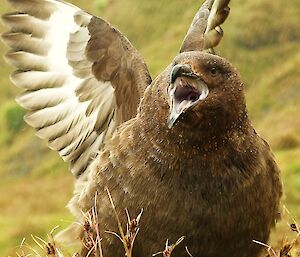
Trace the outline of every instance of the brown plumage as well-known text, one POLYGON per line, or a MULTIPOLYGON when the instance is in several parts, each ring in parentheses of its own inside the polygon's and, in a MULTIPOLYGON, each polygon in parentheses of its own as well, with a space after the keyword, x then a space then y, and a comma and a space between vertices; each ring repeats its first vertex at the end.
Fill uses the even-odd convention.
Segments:
MULTIPOLYGON (((116 221, 105 188, 109 189, 120 214, 124 218, 124 209, 128 208, 134 217, 144 208, 140 232, 134 247, 134 256, 148 256, 161 250, 163 242, 168 238, 173 242, 183 235, 187 239, 177 248, 172 256, 186 256, 185 247, 196 257, 256 257, 259 253, 260 247, 251 240, 266 242, 278 212, 281 187, 278 169, 268 144, 256 134, 248 118, 242 83, 239 73, 228 61, 211 53, 222 37, 221 25, 229 14, 228 1, 206 1, 197 14, 184 40, 178 56, 152 83, 147 68, 142 59, 126 38, 104 21, 88 14, 73 6, 53 0, 41 0, 36 8, 37 0, 9 0, 21 14, 9 14, 2 17, 12 30, 3 35, 3 39, 13 49, 7 56, 8 61, 20 69, 12 75, 13 82, 27 90, 18 100, 29 112, 26 121, 38 130, 38 135, 48 140, 51 148, 57 150, 63 158, 71 164, 71 170, 76 176, 75 195, 68 206, 80 222, 84 220, 83 212, 87 212, 94 206, 94 198, 97 193, 99 223, 101 224, 104 257, 124 256, 124 250, 118 239, 104 231, 117 231, 116 221), (58 39, 51 34, 60 28, 65 35, 58 39), (67 21, 65 26, 55 24, 62 18, 67 21), (62 64, 54 63, 53 56, 60 58, 62 64)), ((75 223, 66 233, 72 233, 74 237, 79 236, 81 228, 75 223)))

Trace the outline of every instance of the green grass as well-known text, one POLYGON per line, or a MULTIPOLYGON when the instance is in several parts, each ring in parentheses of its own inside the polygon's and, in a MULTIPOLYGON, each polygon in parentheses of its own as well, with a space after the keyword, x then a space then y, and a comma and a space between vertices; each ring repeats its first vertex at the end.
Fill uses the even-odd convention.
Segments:
MULTIPOLYGON (((217 52, 228 59, 239 69, 245 83, 249 113, 258 132, 270 142, 282 171, 285 190, 285 203, 291 212, 300 219, 300 111, 300 41, 299 22, 300 4, 299 0, 290 0, 288 4, 281 1, 268 1, 252 0, 246 2, 232 1, 230 16, 223 27, 225 34, 223 41, 217 52)), ((66 227, 68 222, 60 222, 60 219, 72 219, 65 206, 71 196, 72 186, 72 176, 67 171, 67 167, 54 152, 48 150, 45 143, 35 137, 34 131, 24 124, 21 118, 23 112, 12 99, 21 91, 10 84, 9 73, 13 70, 0 59, 0 211, 0 255, 5 256, 13 253, 23 237, 29 237, 31 233, 43 236, 59 223, 66 227)), ((180 1, 157 0, 149 1, 145 0, 89 1, 78 0, 71 2, 91 12, 102 16, 124 33, 145 58, 154 77, 169 64, 177 53, 186 31, 201 1, 192 0, 180 1)), ((0 6, 0 13, 2 14, 10 10, 4 1, 0 6)), ((0 43, 0 55, 4 55, 6 48, 0 43)), ((0 25, 0 32, 5 30, 0 25)))
POLYGON ((55 174, 56 172, 40 175, 39 176, 33 175, 19 176, 19 178, 11 177, 2 179, 0 186, 0 204, 1 208, 0 221, 0 248, 1 256, 15 253, 15 247, 19 245, 24 237, 30 239, 30 234, 38 235, 43 237, 57 225, 62 227, 66 227, 71 223, 72 218, 65 206, 72 194, 72 186, 73 180, 69 174, 64 174, 61 169, 61 174, 55 174))

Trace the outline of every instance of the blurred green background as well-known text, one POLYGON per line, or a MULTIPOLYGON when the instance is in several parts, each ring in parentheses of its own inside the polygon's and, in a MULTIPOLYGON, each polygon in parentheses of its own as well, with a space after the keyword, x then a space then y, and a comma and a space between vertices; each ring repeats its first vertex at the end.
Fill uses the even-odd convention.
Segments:
MULTIPOLYGON (((225 36, 216 53, 227 58, 239 69, 245 83, 247 102, 251 118, 258 133, 270 143, 281 168, 285 189, 285 204, 294 216, 300 218, 300 73, 300 0, 279 1, 259 0, 240 1, 232 0, 230 16, 224 26, 225 36)), ((73 179, 66 166, 57 154, 46 148, 46 144, 34 136, 34 131, 24 124, 23 119, 24 112, 13 100, 20 91, 9 82, 9 73, 13 70, 0 58, 0 216, 0 256, 15 255, 16 248, 24 237, 29 238, 31 233, 42 237, 58 224, 65 228, 73 220, 65 206, 72 195, 73 179)), ((72 0, 71 2, 92 13, 103 17, 124 33, 145 58, 154 78, 170 62, 177 53, 183 38, 195 13, 203 1, 195 0, 101 0, 96 1, 72 0)), ((0 14, 7 12, 9 8, 5 1, 1 0, 0 14)), ((0 53, 1 57, 8 49, 0 42, 0 53)), ((0 31, 6 30, 1 24, 0 31)))

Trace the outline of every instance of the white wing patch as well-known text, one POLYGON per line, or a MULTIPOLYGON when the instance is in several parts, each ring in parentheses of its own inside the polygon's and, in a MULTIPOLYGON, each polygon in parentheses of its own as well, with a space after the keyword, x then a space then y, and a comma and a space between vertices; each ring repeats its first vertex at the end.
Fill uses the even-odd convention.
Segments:
POLYGON ((8 14, 3 17, 4 22, 10 27, 10 31, 3 35, 3 40, 10 46, 11 50, 6 56, 6 60, 19 69, 11 75, 11 80, 19 87, 26 91, 17 98, 18 103, 29 111, 25 118, 26 122, 31 126, 37 129, 37 136, 47 140, 50 148, 57 151, 63 159, 71 164, 71 170, 77 177, 86 170, 101 148, 105 140, 114 130, 116 126, 115 115, 116 102, 114 93, 114 89, 109 81, 98 81, 91 73, 92 63, 88 61, 85 55, 85 49, 90 36, 87 26, 92 16, 73 6, 60 1, 50 0, 41 1, 36 5, 36 0, 11 0, 12 5, 17 9, 19 13, 8 14), (38 8, 43 9, 42 14, 38 8))

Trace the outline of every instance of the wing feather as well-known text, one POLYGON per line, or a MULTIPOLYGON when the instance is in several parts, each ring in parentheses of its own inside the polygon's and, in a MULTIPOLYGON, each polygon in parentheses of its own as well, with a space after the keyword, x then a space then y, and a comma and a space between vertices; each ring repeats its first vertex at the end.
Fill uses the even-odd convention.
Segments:
POLYGON ((35 38, 28 34, 26 34, 18 32, 15 32, 11 33, 6 33, 2 35, 3 41, 16 51, 22 51, 30 53, 41 56, 43 56, 47 55, 47 50, 50 46, 49 43, 39 38, 35 38))
POLYGON ((28 111, 24 121, 37 130, 36 135, 48 141, 49 148, 58 151, 63 160, 69 162, 71 171, 75 176, 79 176, 88 169, 90 164, 118 125, 136 115, 138 104, 145 89, 151 82, 148 70, 142 58, 123 35, 102 19, 93 16, 70 4, 57 0, 8 0, 17 12, 5 14, 2 18, 4 22, 10 29, 2 35, 3 41, 10 47, 10 51, 6 54, 6 61, 18 69, 11 75, 11 79, 14 84, 25 90, 17 99, 18 103, 28 111))
POLYGON ((11 74, 10 78, 13 83, 19 87, 23 89, 32 90, 36 90, 44 88, 51 88, 62 87, 66 81, 67 77, 66 74, 65 74, 58 72, 53 72, 49 71, 45 72, 39 71, 23 71, 17 70, 11 74))
POLYGON ((49 28, 49 24, 42 20, 24 13, 18 13, 14 12, 16 13, 11 13, 3 15, 2 18, 3 22, 8 25, 11 29, 10 31, 13 32, 18 32, 30 35, 35 38, 43 38, 47 32, 49 28))
POLYGON ((30 70, 43 71, 47 71, 49 67, 48 66, 47 62, 45 62, 45 58, 42 56, 37 55, 23 51, 9 51, 5 56, 5 60, 10 64, 20 70, 26 71, 30 70))
POLYGON ((223 36, 223 32, 220 26, 226 19, 229 15, 230 9, 228 5, 231 0, 206 0, 200 8, 196 14, 181 47, 180 52, 193 51, 203 51, 207 50, 210 52, 214 53, 213 48, 217 46, 221 40, 223 36))

